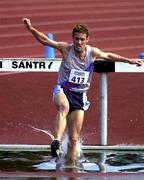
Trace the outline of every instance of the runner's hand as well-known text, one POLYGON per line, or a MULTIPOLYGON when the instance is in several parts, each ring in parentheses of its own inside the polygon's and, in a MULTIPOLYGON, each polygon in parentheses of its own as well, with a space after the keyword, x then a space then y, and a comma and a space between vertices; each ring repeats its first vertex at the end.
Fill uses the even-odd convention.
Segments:
POLYGON ((138 64, 136 65, 141 66, 143 63, 144 62, 140 59, 132 59, 130 63, 133 64, 138 64))
POLYGON ((26 18, 23 18, 23 21, 26 27, 26 28, 30 29, 32 27, 30 19, 26 18))

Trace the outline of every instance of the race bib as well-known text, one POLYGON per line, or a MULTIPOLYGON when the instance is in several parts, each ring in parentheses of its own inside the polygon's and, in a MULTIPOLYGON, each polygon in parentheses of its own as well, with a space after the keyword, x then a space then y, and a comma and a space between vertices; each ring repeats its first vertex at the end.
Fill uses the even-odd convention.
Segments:
POLYGON ((89 76, 90 72, 86 71, 83 71, 72 69, 70 73, 69 82, 75 83, 78 84, 86 84, 88 81, 89 76))

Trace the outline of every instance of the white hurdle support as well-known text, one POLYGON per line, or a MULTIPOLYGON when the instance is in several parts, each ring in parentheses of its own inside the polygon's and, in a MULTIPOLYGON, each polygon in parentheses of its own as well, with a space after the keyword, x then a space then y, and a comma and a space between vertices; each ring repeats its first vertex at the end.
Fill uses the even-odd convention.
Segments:
POLYGON ((105 73, 100 73, 100 111, 99 126, 99 135, 100 139, 99 141, 100 145, 107 145, 107 129, 108 131, 107 125, 108 109, 108 78, 107 73, 103 72, 105 73))
MULTIPOLYGON (((108 61, 103 61, 99 60, 101 61, 95 61, 94 64, 94 72, 100 73, 100 117, 99 119, 100 127, 99 131, 100 135, 100 139, 99 141, 101 146, 107 146, 107 133, 108 129, 107 127, 108 107, 107 109, 108 103, 108 73, 111 72, 132 72, 136 73, 136 72, 140 73, 144 72, 144 63, 142 66, 138 66, 134 64, 132 65, 127 63, 117 62, 116 63, 108 61)), ((60 59, 55 59, 35 58, 0 58, 0 72, 10 71, 13 72, 58 72, 61 63, 60 59)))
POLYGON ((103 61, 95 61, 94 66, 94 71, 100 73, 100 109, 99 126, 100 126, 99 131, 99 135, 100 139, 99 140, 99 144, 103 146, 107 146, 108 144, 108 140, 107 135, 108 137, 108 73, 111 72, 135 72, 133 73, 140 72, 144 72, 144 63, 142 66, 138 66, 135 64, 131 64, 119 62, 103 61))

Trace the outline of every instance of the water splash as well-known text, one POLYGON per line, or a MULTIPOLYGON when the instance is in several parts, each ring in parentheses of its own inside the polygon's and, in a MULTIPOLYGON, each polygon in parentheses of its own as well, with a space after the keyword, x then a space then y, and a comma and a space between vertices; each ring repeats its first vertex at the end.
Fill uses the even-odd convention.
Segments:
POLYGON ((50 130, 45 130, 37 128, 31 125, 27 125, 30 127, 34 130, 40 132, 42 132, 46 134, 53 140, 55 139, 53 134, 52 134, 50 130))
MULTIPOLYGON (((56 170, 61 171, 63 172, 71 169, 76 171, 83 170, 83 169, 80 164, 85 161, 85 159, 84 155, 82 151, 82 139, 80 139, 77 143, 78 151, 78 155, 77 160, 75 165, 71 164, 68 165, 66 162, 65 156, 66 156, 68 150, 69 138, 67 133, 65 132, 62 139, 60 149, 61 154, 59 158, 58 159, 56 158, 49 159, 48 162, 44 162, 39 164, 33 165, 34 168, 41 170, 56 170)), ((45 130, 37 128, 33 126, 29 125, 33 130, 44 133, 51 137, 52 140, 54 140, 54 136, 52 134, 49 130, 45 130)))
MULTIPOLYGON (((64 133, 61 144, 61 152, 63 155, 64 157, 66 154, 68 149, 69 139, 68 134, 66 133, 64 133)), ((78 151, 78 157, 81 157, 83 153, 82 150, 82 138, 80 138, 77 143, 78 151)))
MULTIPOLYGON (((60 148, 61 156, 64 158, 68 150, 69 138, 67 133, 65 132, 62 139, 60 148)), ((53 134, 52 134, 50 130, 46 130, 34 127, 35 126, 29 125, 28 126, 30 127, 35 131, 41 132, 46 134, 53 140, 55 139, 53 134)), ((77 143, 78 151, 78 158, 84 157, 82 149, 82 138, 80 138, 77 143)))

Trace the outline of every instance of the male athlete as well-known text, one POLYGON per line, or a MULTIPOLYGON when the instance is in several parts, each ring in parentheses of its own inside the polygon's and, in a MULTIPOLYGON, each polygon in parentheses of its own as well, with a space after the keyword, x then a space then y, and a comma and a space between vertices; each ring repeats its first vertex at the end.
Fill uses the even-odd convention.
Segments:
POLYGON ((92 76, 93 68, 93 62, 99 59, 114 61, 126 62, 127 63, 141 65, 142 61, 139 59, 132 59, 128 58, 115 54, 107 52, 104 52, 99 49, 95 47, 92 47, 87 44, 89 40, 89 32, 86 25, 80 24, 75 25, 72 32, 72 44, 65 42, 58 42, 54 40, 50 40, 47 36, 39 31, 33 27, 29 19, 25 18, 24 17, 23 21, 26 27, 41 44, 48 46, 50 46, 58 50, 61 54, 62 58, 62 62, 59 71, 58 80, 57 84, 54 88, 53 93, 53 99, 58 111, 56 118, 55 131, 55 139, 51 145, 51 152, 52 156, 57 157, 59 154, 59 150, 62 137, 67 125, 68 129, 69 141, 68 147, 68 151, 66 157, 66 159, 73 162, 77 157, 77 142, 79 138, 83 123, 84 115, 84 111, 87 110, 90 104, 87 98, 87 92, 90 86, 92 76))

